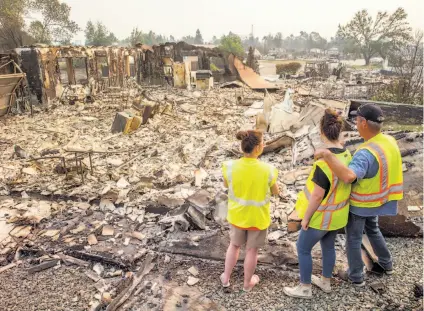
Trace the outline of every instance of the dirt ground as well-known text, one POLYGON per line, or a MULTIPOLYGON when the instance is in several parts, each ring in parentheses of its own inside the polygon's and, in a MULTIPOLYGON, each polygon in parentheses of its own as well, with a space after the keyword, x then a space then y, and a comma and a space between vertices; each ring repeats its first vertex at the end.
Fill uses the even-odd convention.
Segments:
MULTIPOLYGON (((286 271, 282 269, 262 266, 257 271, 261 278, 261 284, 248 294, 241 292, 243 273, 241 264, 237 266, 231 278, 232 288, 225 292, 220 286, 218 278, 223 268, 223 262, 197 259, 187 256, 158 254, 154 268, 143 284, 150 283, 149 288, 163 293, 163 299, 159 299, 147 291, 143 292, 132 310, 241 310, 285 310, 289 311, 306 310, 379 310, 385 311, 404 310, 422 310, 422 302, 414 297, 414 284, 422 279, 422 239, 391 238, 387 240, 394 257, 395 275, 382 277, 368 276, 366 287, 358 289, 338 279, 333 279, 333 293, 325 294, 316 288, 313 289, 314 300, 302 300, 286 297, 282 292, 282 287, 295 285, 298 281, 296 271, 286 271), (185 285, 190 274, 186 271, 193 266, 199 270, 199 282, 191 287, 185 285), (385 293, 377 294, 371 289, 370 284, 381 281, 385 287, 385 293)), ((89 304, 96 292, 93 281, 86 277, 79 268, 67 267, 54 268, 30 275, 26 271, 26 267, 20 266, 0 274, 0 300, 1 310, 11 311, 15 310, 24 311, 89 310, 89 304)))

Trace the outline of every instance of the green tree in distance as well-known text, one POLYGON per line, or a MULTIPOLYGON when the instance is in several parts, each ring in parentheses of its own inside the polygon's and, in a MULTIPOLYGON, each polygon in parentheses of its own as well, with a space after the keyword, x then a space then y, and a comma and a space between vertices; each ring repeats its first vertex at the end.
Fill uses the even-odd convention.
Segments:
POLYGON ((28 9, 28 5, 27 0, 0 0, 0 47, 4 47, 6 49, 12 49, 33 42, 33 39, 27 40, 29 36, 24 30, 25 24, 24 17, 27 13, 28 9))
POLYGON ((201 34, 199 28, 198 30, 197 28, 196 33, 194 40, 194 43, 197 44, 203 44, 204 42, 201 34))
POLYGON ((95 25, 92 21, 88 21, 87 24, 85 31, 86 43, 86 45, 101 46, 108 46, 118 41, 118 40, 113 33, 109 31, 103 23, 102 23, 98 21, 95 25))
POLYGON ((389 50, 406 42, 411 38, 410 34, 411 30, 407 21, 407 14, 403 8, 399 8, 392 14, 385 12, 378 12, 375 19, 369 15, 368 10, 358 11, 350 22, 343 26, 339 25, 337 36, 343 39, 349 40, 353 40, 359 48, 368 66, 373 56, 380 55, 383 57, 389 52, 389 50))
POLYGON ((220 41, 220 45, 219 47, 223 50, 229 53, 233 53, 235 55, 239 57, 243 57, 244 55, 244 50, 241 39, 239 36, 230 32, 227 36, 222 36, 220 41))
POLYGON ((65 3, 61 2, 58 0, 29 0, 29 6, 31 11, 41 13, 41 20, 32 21, 29 26, 29 32, 34 38, 36 42, 50 44, 53 42, 68 43, 75 33, 80 30, 79 26, 74 21, 70 20, 70 13, 71 7, 65 3))

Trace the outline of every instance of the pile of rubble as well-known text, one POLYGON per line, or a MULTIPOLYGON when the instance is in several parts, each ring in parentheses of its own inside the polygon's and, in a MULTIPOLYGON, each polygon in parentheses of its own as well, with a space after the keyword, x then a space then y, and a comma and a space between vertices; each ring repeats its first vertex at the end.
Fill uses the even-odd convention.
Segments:
MULTIPOLYGON (((93 297, 92 310, 113 310, 133 304, 140 295, 155 297, 153 309, 164 303, 160 284, 155 288, 145 282, 145 278, 160 260, 169 261, 168 255, 177 254, 216 260, 223 260, 228 240, 225 228, 227 198, 221 171, 221 162, 241 156, 235 133, 241 129, 261 128, 265 130, 266 144, 262 160, 273 164, 279 171, 280 197, 272 199, 272 223, 269 244, 261 253, 259 263, 281 269, 297 269, 294 241, 297 237, 298 221, 292 213, 298 192, 303 188, 311 168, 314 150, 319 147, 318 123, 326 107, 332 107, 347 115, 350 103, 310 98, 299 101, 289 93, 270 95, 246 90, 221 88, 203 92, 164 88, 138 86, 135 90, 99 94, 93 102, 55 103, 45 112, 36 111, 33 117, 23 115, 4 119, 0 124, 0 152, 2 161, 0 168, 0 273, 19 265, 26 265, 30 274, 62 264, 81 266, 100 292, 93 297), (112 133, 115 116, 124 111, 129 116, 141 118, 141 125, 130 131, 112 133)), ((407 187, 403 218, 396 223, 398 227, 404 226, 408 236, 414 236, 423 231, 416 224, 420 219, 422 195, 422 149, 417 147, 422 141, 422 133, 391 132, 398 139, 403 151, 407 187)), ((362 140, 353 132, 345 132, 345 144, 353 151, 362 140)), ((192 286, 199 282, 195 269, 190 269, 186 284, 192 286)), ((337 244, 339 252, 343 251, 343 236, 339 235, 337 244)), ((344 261, 343 256, 338 256, 341 265, 344 261)))

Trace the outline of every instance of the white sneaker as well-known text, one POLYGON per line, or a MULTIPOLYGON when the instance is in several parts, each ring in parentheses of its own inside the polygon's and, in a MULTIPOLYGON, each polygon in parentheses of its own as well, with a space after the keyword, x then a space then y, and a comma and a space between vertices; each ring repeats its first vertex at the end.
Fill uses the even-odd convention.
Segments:
POLYGON ((312 297, 312 291, 311 286, 306 286, 301 284, 295 287, 285 287, 283 288, 283 292, 287 295, 291 297, 307 299, 311 299, 312 297))
POLYGON ((331 282, 327 281, 323 281, 323 279, 314 275, 312 275, 312 284, 316 285, 318 287, 323 291, 326 293, 330 293, 331 291, 331 282))

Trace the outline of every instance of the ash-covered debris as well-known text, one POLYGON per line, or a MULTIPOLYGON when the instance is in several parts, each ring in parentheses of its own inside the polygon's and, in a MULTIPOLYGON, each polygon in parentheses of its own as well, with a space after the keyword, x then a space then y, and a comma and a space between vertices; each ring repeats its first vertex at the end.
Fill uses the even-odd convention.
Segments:
MULTIPOLYGON (((195 305, 193 301, 202 300, 199 292, 193 289, 193 297, 186 300, 174 297, 182 288, 170 289, 169 284, 152 283, 148 276, 155 274, 156 267, 176 254, 222 261, 227 244, 226 217, 227 196, 221 173, 221 162, 241 156, 235 136, 237 130, 264 127, 267 146, 261 160, 272 163, 279 171, 280 197, 271 199, 271 215, 273 223, 270 229, 269 244, 261 253, 259 264, 274 269, 297 269, 294 241, 298 236, 296 218, 292 215, 298 192, 303 188, 311 168, 314 150, 319 148, 319 121, 326 107, 336 108, 347 117, 350 102, 303 97, 296 92, 270 94, 243 89, 242 97, 239 89, 217 88, 206 91, 192 91, 170 88, 137 86, 134 90, 117 90, 99 93, 93 102, 58 103, 47 112, 35 111, 34 117, 18 116, 4 119, 0 125, 1 137, 0 194, 0 273, 24 267, 33 275, 51 269, 63 269, 61 265, 79 267, 98 290, 91 303, 92 310, 116 310, 143 302, 152 310, 168 304, 195 305)), ((417 226, 411 221, 421 211, 422 191, 422 153, 422 134, 392 131, 404 153, 405 173, 405 227, 417 226)), ((361 140, 355 132, 348 131, 344 133, 346 146, 354 152, 361 140)), ((190 289, 202 284, 202 278, 192 270, 184 278, 190 289)), ((341 241, 337 246, 339 264, 345 263, 344 246, 341 241)), ((221 309, 211 302, 203 302, 204 308, 221 309)), ((320 253, 314 253, 314 259, 320 259, 320 253)))

